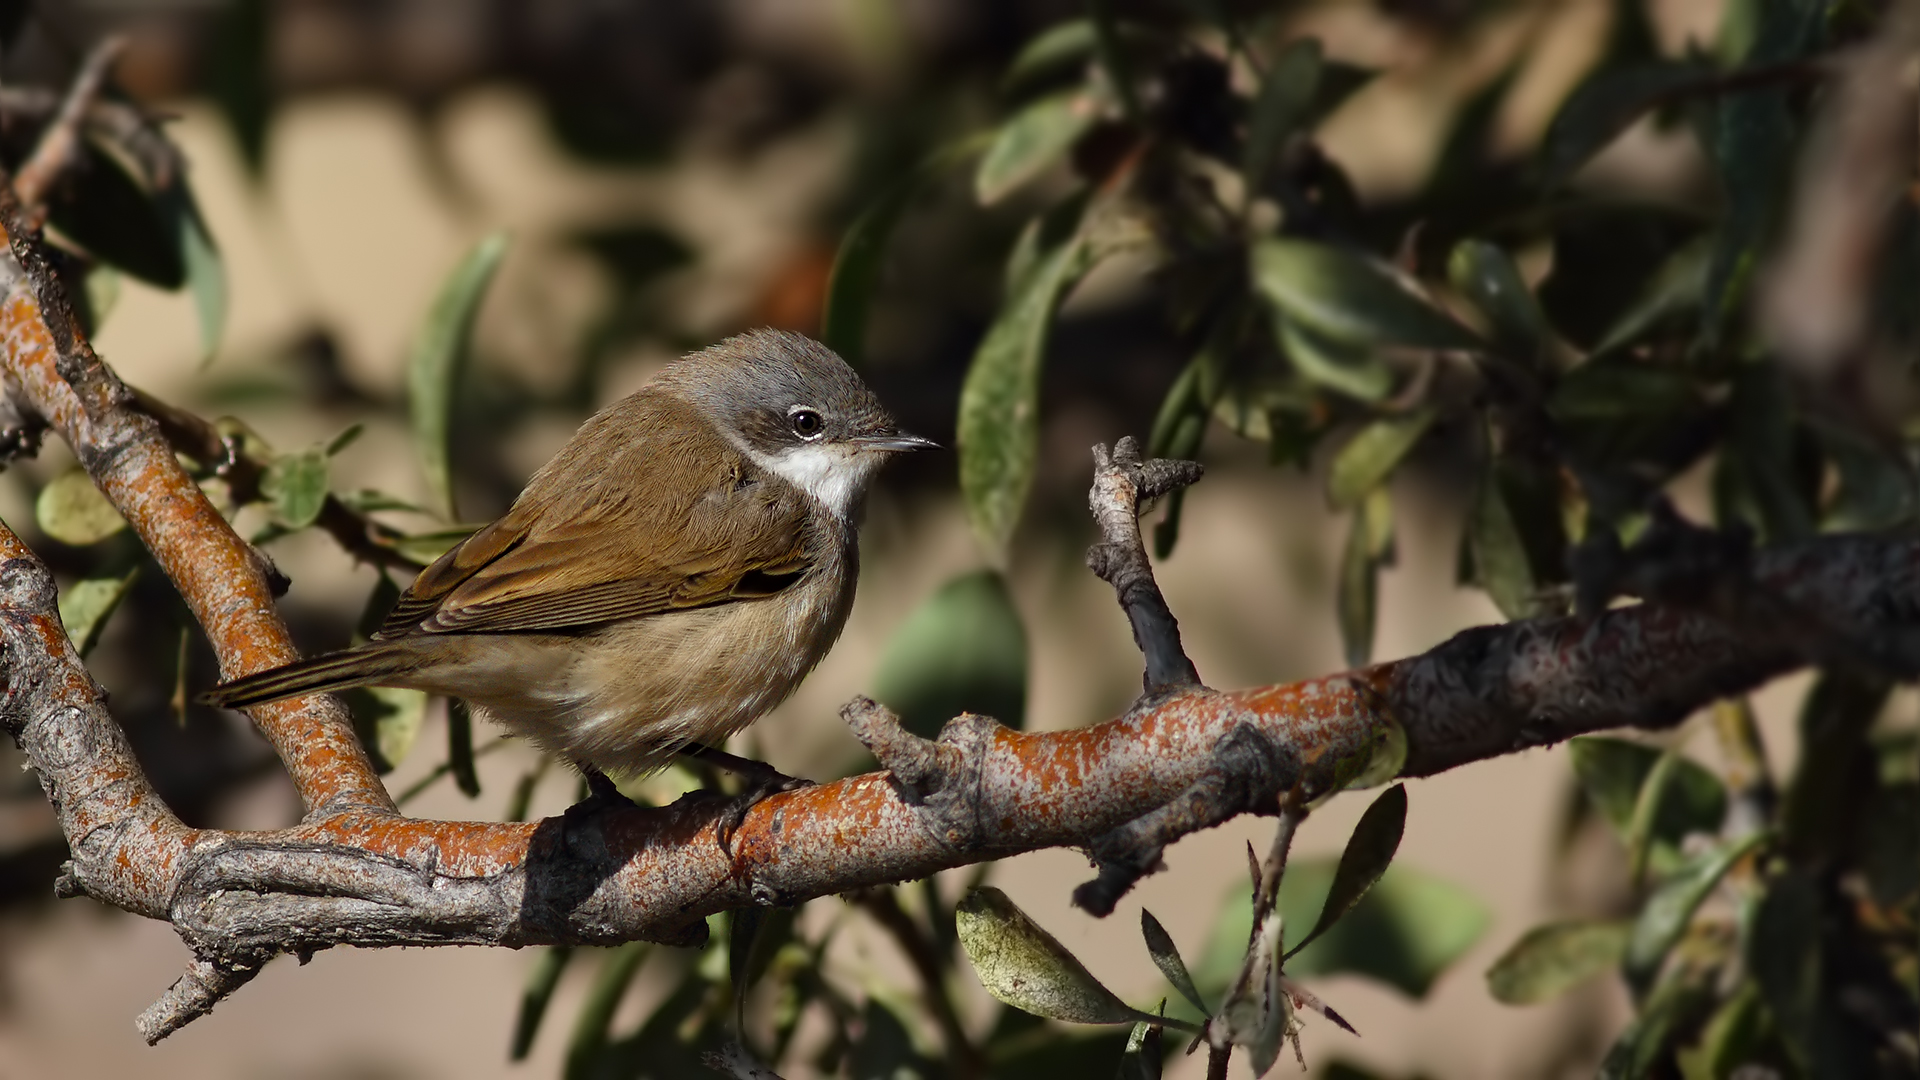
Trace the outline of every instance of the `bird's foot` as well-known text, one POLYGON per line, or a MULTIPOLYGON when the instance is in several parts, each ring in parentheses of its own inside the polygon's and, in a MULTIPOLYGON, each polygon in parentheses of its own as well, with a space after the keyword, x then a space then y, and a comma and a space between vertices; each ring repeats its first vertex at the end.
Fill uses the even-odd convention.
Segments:
POLYGON ((732 840, 754 806, 771 796, 812 786, 815 782, 783 773, 767 763, 731 754, 697 742, 681 752, 686 756, 731 772, 740 777, 747 786, 741 793, 729 799, 718 822, 716 837, 723 851, 731 857, 732 840))
POLYGON ((598 769, 583 763, 576 763, 582 774, 588 789, 587 797, 567 808, 563 816, 570 822, 582 822, 591 817, 607 812, 633 808, 639 805, 622 793, 610 778, 598 769))

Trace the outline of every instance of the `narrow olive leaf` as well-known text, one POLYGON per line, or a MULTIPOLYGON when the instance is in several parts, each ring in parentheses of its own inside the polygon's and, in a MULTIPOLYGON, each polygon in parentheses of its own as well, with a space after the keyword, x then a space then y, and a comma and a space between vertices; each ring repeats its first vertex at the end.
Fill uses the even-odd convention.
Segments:
POLYGON ((1682 761, 1680 754, 1672 747, 1661 753, 1645 777, 1637 793, 1633 811, 1623 837, 1628 857, 1628 878, 1636 889, 1644 878, 1657 814, 1661 811, 1662 802, 1676 777, 1682 761))
POLYGON ((1335 510, 1355 506, 1372 491, 1382 485, 1430 427, 1438 414, 1436 409, 1425 407, 1403 415, 1386 417, 1373 421, 1354 435, 1339 451, 1328 470, 1328 498, 1335 510))
POLYGON ((279 455, 271 462, 262 479, 261 490, 266 497, 275 522, 291 532, 312 525, 323 509, 329 488, 329 460, 325 447, 315 446, 299 452, 279 455))
POLYGON ((922 186, 918 174, 893 185, 855 220, 842 239, 829 278, 822 316, 821 341, 852 365, 859 366, 863 361, 867 322, 872 298, 891 235, 904 209, 922 186))
POLYGON ((529 1052, 561 977, 574 951, 572 946, 552 946, 539 951, 522 992, 522 998, 510 1044, 510 1061, 523 1061, 529 1052))
POLYGON ((1299 239, 1266 239, 1253 247, 1251 256, 1254 281, 1261 294, 1291 318, 1327 336, 1348 341, 1444 349, 1472 349, 1480 346, 1474 333, 1441 312, 1407 285, 1396 270, 1376 259, 1341 248, 1299 239))
POLYGON ((1514 262, 1503 249, 1484 241, 1470 239, 1457 244, 1448 260, 1449 280, 1485 318, 1496 348, 1510 360, 1536 370, 1544 359, 1548 333, 1545 316, 1514 262))
POLYGON ((1010 542, 1032 483, 1038 450, 1040 376, 1053 314, 1061 295, 1087 271, 1091 261, 1083 240, 1075 234, 1034 259, 1024 273, 1012 277, 1008 300, 974 355, 962 387, 957 428, 960 480, 973 528, 991 565, 1004 566, 1010 542))
POLYGON ((1552 120, 1542 141, 1541 167, 1544 186, 1557 187, 1663 99, 1697 88, 1713 77, 1712 71, 1694 64, 1666 62, 1651 65, 1603 68, 1573 91, 1552 120))
POLYGON ((1306 936, 1286 953, 1287 958, 1295 955, 1346 915, 1380 879, 1393 859, 1404 832, 1407 800, 1404 784, 1396 784, 1381 793, 1368 808, 1356 826, 1342 855, 1318 920, 1306 936))
POLYGON ((1068 950, 1024 913, 1002 891, 985 885, 970 890, 956 908, 956 935, 984 987, 996 1000, 1035 1015, 1073 1023, 1114 1024, 1148 1021, 1198 1034, 1199 1026, 1181 1020, 1152 1016, 1129 1006, 1096 980, 1068 950))
POLYGON ((600 1074, 597 1066, 606 1047, 612 1021, 620 1003, 648 952, 647 942, 629 942, 608 953, 578 1014, 564 1061, 563 1080, 587 1080, 600 1074))
POLYGON ((822 317, 821 341, 857 368, 862 362, 871 303, 892 234, 904 210, 927 184, 985 146, 985 139, 969 137, 939 150, 880 195, 850 226, 841 241, 829 279, 822 317))
POLYGON ((1377 566, 1367 553, 1367 530, 1363 514, 1357 511, 1352 515, 1347 542, 1343 548, 1336 593, 1336 611, 1346 662, 1351 669, 1363 666, 1370 660, 1377 619, 1377 566))
POLYGON ((1387 396, 1393 386, 1393 371, 1372 346, 1333 338, 1311 330, 1297 320, 1275 312, 1274 325, 1277 344, 1295 370, 1312 382, 1363 401, 1379 401, 1387 396))
POLYGON ((1680 939, 1696 910, 1733 866, 1770 838, 1766 831, 1758 831, 1697 855, 1668 877, 1648 898, 1634 924, 1624 955, 1626 973, 1631 981, 1644 987, 1656 975, 1669 950, 1680 939))
POLYGON ((1377 592, 1378 570, 1390 550, 1392 531, 1391 500, 1384 488, 1370 493, 1353 512, 1348 539, 1343 551, 1337 586, 1336 607, 1346 659, 1350 667, 1360 667, 1369 662, 1377 618, 1377 592))
POLYGON ((1667 258, 1647 281, 1641 292, 1602 334, 1590 355, 1597 356, 1612 352, 1640 340, 1656 328, 1698 312, 1704 299, 1708 270, 1714 248, 1713 236, 1708 234, 1684 246, 1667 258))
POLYGON ((1319 88, 1323 63, 1322 49, 1319 40, 1308 37, 1292 41, 1275 57, 1263 77, 1250 114, 1242 173, 1250 190, 1258 190, 1284 141, 1307 120, 1319 88))
MULTIPOLYGON (((1161 1080, 1165 1055, 1162 1049, 1163 1030, 1159 1025, 1142 1021, 1136 1023, 1130 1033, 1115 1080, 1161 1080)), ((1161 1012, 1165 1013, 1163 1000, 1161 1012)))
POLYGON ((97 643, 110 617, 127 594, 138 575, 138 568, 119 578, 93 578, 76 581, 59 595, 58 609, 61 621, 77 653, 84 659, 97 643))
POLYGON ((447 518, 456 518, 449 458, 453 399, 466 359, 473 325, 482 299, 507 248, 507 234, 498 231, 479 242, 447 278, 415 338, 409 360, 408 383, 410 417, 417 450, 427 480, 447 518))
POLYGON ((1029 41, 1009 64, 1001 82, 1004 88, 1018 87, 1036 76, 1091 56, 1095 50, 1097 38, 1093 20, 1080 18, 1056 24, 1029 41))
POLYGON ((357 440, 364 434, 365 425, 356 422, 340 432, 325 445, 323 452, 329 458, 336 456, 357 440))
POLYGON ((1490 462, 1484 472, 1471 507, 1468 523, 1468 543, 1477 581, 1504 616, 1510 619, 1524 618, 1533 613, 1539 590, 1520 529, 1499 478, 1497 462, 1490 462))
POLYGON ((60 475, 46 485, 35 499, 35 515, 38 526, 47 535, 63 543, 76 546, 90 545, 117 533, 126 527, 125 521, 84 470, 75 469, 60 475))
POLYGON ((196 202, 182 177, 159 199, 159 208, 173 235, 185 273, 186 284, 193 298, 202 345, 201 366, 209 364, 216 354, 223 333, 229 305, 228 288, 224 264, 214 244, 196 202))
POLYGON ((1625 952, 1632 927, 1624 921, 1577 920, 1534 927, 1496 960, 1486 973, 1489 990, 1495 999, 1514 1006, 1545 1002, 1617 965, 1625 952))
POLYGON ((1772 1021, 1763 1005, 1758 986, 1751 980, 1742 983, 1703 1026, 1698 1042, 1677 1052, 1674 1059, 1681 1076, 1690 1080, 1733 1076, 1742 1064, 1759 1058, 1763 1052, 1762 1042, 1771 1034, 1772 1021))
POLYGON ((979 164, 975 176, 975 192, 980 204, 989 205, 1037 176, 1062 158, 1075 141, 1091 127, 1100 112, 1096 97, 1083 89, 1043 97, 1020 110, 1003 124, 979 164))
POLYGON ((459 790, 469 798, 475 798, 482 792, 475 767, 475 756, 473 747, 471 714, 465 702, 457 698, 448 698, 447 703, 448 767, 459 790))
MULTIPOLYGON (((1591 802, 1626 844, 1633 834, 1634 818, 1643 787, 1663 752, 1650 747, 1617 738, 1583 736, 1568 742, 1575 773, 1591 802)), ((1652 811, 1648 866, 1664 874, 1678 865, 1677 852, 1683 839, 1691 833, 1718 833, 1724 821, 1727 807, 1726 787, 1712 772, 1683 756, 1678 758, 1664 793, 1652 811)))
POLYGON ((87 273, 84 286, 85 302, 89 320, 88 333, 95 336, 117 304, 122 292, 122 274, 110 264, 101 262, 87 273))
POLYGON ((1142 907, 1142 930, 1146 945, 1154 962, 1172 986, 1204 1015, 1209 1015, 1209 1011, 1194 983, 1190 974, 1172 939, 1163 926, 1151 912, 1142 907))
POLYGON ((1596 1080, 1641 1080, 1662 1075, 1661 1062, 1666 1059, 1678 1032, 1684 1029, 1711 1004, 1713 991, 1698 972, 1683 967, 1670 973, 1641 1005, 1636 1015, 1609 1050, 1596 1073, 1596 1080))

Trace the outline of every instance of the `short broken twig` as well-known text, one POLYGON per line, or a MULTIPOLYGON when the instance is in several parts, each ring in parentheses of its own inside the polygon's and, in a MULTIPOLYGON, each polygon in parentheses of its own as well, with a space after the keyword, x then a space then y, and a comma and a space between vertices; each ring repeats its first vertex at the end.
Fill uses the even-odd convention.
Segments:
POLYGON ((1181 644, 1177 622, 1157 585, 1139 527, 1140 504, 1197 483, 1204 469, 1196 462, 1161 459, 1142 460, 1137 442, 1131 436, 1121 438, 1110 451, 1104 444, 1094 447, 1095 475, 1088 501, 1104 538, 1087 551, 1088 568, 1112 586, 1129 619, 1135 642, 1145 658, 1144 691, 1148 694, 1201 685, 1198 673, 1181 644))
POLYGON ((36 224, 44 215, 45 199, 60 176, 78 163, 83 145, 83 124, 105 84, 107 76, 127 44, 124 37, 112 36, 100 42, 85 59, 57 113, 42 133, 32 155, 19 169, 14 178, 14 190, 23 209, 36 224))

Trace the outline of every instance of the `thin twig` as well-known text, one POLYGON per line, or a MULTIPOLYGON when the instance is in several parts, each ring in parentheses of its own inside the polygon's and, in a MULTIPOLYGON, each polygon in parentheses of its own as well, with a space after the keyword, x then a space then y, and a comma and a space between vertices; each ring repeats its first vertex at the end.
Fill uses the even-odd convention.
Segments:
POLYGON ((899 903, 893 887, 876 887, 848 894, 849 898, 869 914, 890 935, 914 968, 923 986, 925 999, 941 1031, 956 1077, 961 1080, 982 1075, 984 1063, 979 1050, 966 1033, 948 989, 942 964, 934 944, 899 903))
POLYGON ((59 177, 79 162, 83 143, 82 127, 113 66, 126 46, 126 39, 115 34, 101 41, 85 59, 57 113, 43 132, 32 155, 20 168, 14 178, 14 190, 23 210, 36 225, 44 215, 44 201, 59 177))

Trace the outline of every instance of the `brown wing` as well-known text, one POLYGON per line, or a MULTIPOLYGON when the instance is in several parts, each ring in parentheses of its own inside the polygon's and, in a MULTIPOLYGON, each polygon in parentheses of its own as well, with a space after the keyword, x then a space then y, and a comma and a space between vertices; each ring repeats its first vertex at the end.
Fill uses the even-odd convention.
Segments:
POLYGON ((766 476, 685 404, 649 388, 596 415, 531 482, 508 514, 476 533, 423 571, 386 618, 377 639, 421 633, 555 631, 767 594, 802 575, 811 563, 806 526, 809 510, 803 493, 766 476))

